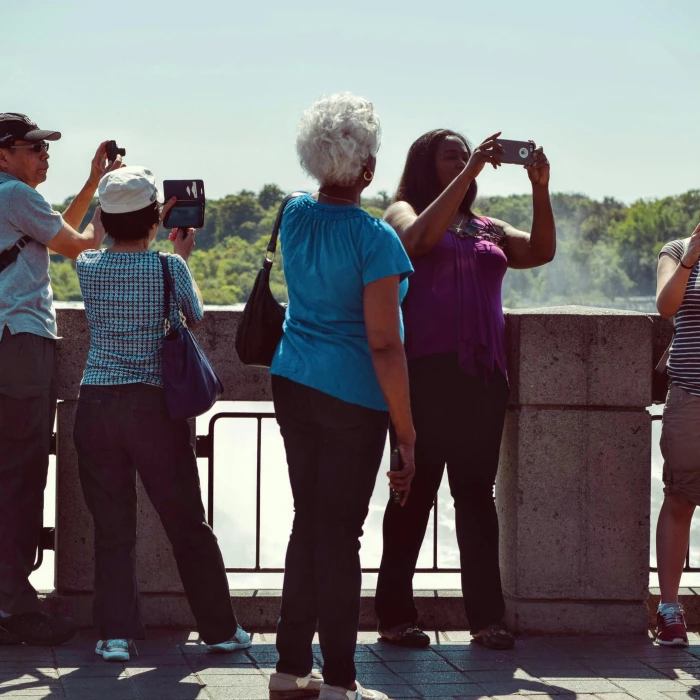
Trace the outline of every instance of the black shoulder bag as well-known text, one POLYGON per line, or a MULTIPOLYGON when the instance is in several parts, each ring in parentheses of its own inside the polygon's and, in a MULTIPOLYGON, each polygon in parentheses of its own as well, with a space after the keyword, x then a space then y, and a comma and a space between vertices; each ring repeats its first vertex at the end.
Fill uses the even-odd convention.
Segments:
POLYGON ((246 365, 269 367, 283 334, 283 326, 287 308, 274 299, 270 289, 270 273, 274 260, 281 223, 284 210, 289 201, 306 193, 295 192, 285 197, 279 208, 262 267, 258 273, 238 327, 235 342, 236 351, 242 363, 246 365))

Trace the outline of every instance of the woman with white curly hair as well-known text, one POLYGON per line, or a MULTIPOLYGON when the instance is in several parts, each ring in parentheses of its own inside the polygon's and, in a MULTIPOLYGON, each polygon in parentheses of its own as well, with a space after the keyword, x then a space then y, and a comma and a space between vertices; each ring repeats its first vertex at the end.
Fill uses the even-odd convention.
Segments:
POLYGON ((400 306, 413 268, 401 243, 391 226, 360 209, 360 194, 373 180, 381 128, 371 103, 347 92, 319 100, 304 113, 298 127, 297 148, 302 167, 320 183, 317 193, 293 198, 286 207, 280 232, 289 297, 284 333, 271 366, 274 406, 286 449, 295 513, 286 559, 281 611, 277 634, 279 661, 270 682, 270 697, 280 699, 318 691, 322 700, 384 700, 385 694, 364 689, 357 683, 354 656, 358 629, 361 583, 360 538, 385 446, 390 417, 396 429, 404 470, 389 474, 391 486, 405 503, 413 474, 415 432, 412 423, 400 306), (323 679, 313 671, 312 641, 317 628, 324 660, 323 679))

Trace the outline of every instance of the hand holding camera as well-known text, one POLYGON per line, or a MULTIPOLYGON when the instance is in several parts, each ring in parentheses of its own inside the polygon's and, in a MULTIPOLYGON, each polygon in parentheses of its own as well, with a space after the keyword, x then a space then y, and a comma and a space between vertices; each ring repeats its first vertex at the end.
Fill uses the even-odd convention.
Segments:
MULTIPOLYGON (((117 143, 113 141, 104 141, 99 146, 91 163, 91 170, 88 182, 96 188, 103 176, 107 173, 122 167, 124 164, 118 155, 114 155, 114 157, 110 158, 111 151, 110 144, 114 144, 115 149, 117 143)), ((122 154, 126 153, 125 149, 117 149, 122 154)))
POLYGON ((501 165, 501 157, 504 152, 503 148, 498 142, 498 137, 502 132, 497 132, 483 141, 478 147, 473 150, 465 169, 468 172, 471 179, 476 179, 483 169, 488 162, 496 169, 501 165))

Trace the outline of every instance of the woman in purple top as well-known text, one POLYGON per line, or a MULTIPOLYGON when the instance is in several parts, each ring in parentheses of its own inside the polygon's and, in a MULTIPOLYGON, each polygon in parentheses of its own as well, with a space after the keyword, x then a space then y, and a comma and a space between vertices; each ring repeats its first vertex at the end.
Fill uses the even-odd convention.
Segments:
POLYGON ((503 150, 494 134, 472 151, 463 135, 447 130, 434 130, 420 137, 410 148, 395 202, 387 209, 386 218, 400 236, 415 268, 404 305, 405 347, 408 361, 412 410, 417 437, 415 448, 416 472, 410 498, 403 508, 388 503, 384 520, 384 546, 376 597, 380 635, 387 641, 404 646, 427 647, 430 638, 416 627, 417 613, 413 600, 412 580, 429 517, 446 465, 454 502, 465 608, 474 640, 494 649, 512 648, 513 636, 503 628, 504 607, 498 557, 498 522, 493 495, 508 394, 501 284, 507 268, 532 268, 551 262, 555 253, 555 227, 549 194, 549 163, 541 148, 536 148, 534 165, 525 167, 533 188, 534 215, 531 233, 521 232, 503 221, 475 215, 472 209, 477 193, 476 178, 488 162, 497 169, 503 150))

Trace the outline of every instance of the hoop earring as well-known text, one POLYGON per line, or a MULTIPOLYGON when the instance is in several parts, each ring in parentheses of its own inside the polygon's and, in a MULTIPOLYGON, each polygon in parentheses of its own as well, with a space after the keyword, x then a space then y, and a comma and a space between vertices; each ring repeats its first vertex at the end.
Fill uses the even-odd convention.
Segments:
POLYGON ((370 182, 373 180, 374 174, 372 171, 365 171, 363 175, 365 181, 370 182))

